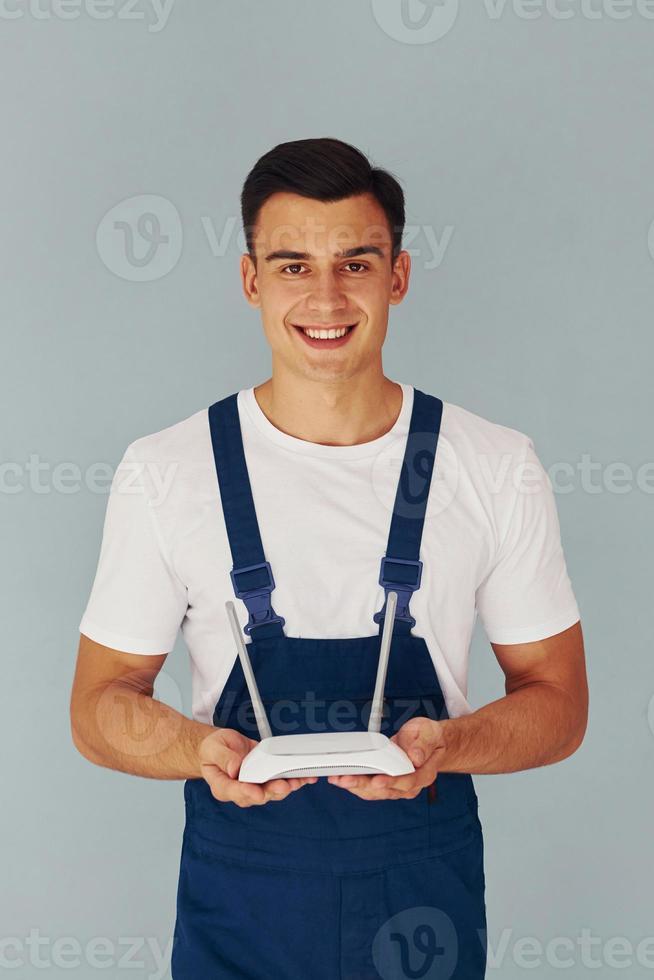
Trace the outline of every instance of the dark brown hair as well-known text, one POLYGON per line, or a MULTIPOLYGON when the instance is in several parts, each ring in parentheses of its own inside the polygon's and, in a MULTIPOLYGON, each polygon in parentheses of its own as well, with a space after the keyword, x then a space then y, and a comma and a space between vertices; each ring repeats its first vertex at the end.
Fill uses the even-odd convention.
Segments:
POLYGON ((397 179, 387 171, 373 166, 364 154, 353 146, 338 139, 325 137, 299 140, 279 144, 262 156, 255 164, 245 180, 241 195, 241 213, 248 251, 254 260, 253 235, 260 209, 267 199, 277 192, 288 192, 323 201, 338 201, 350 196, 366 193, 373 195, 385 213, 392 236, 392 262, 401 249, 405 220, 404 193, 397 179))

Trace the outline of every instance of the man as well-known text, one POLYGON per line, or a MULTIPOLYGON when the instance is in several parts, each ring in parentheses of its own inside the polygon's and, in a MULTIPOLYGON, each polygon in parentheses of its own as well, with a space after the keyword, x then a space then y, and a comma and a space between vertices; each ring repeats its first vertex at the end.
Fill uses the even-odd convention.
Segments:
POLYGON ((588 698, 579 610, 568 578, 552 490, 529 437, 386 376, 381 365, 390 305, 399 305, 409 288, 410 256, 401 246, 405 202, 398 182, 349 145, 330 138, 282 143, 258 160, 242 188, 242 213, 249 249, 240 261, 243 290, 250 305, 258 309, 272 354, 272 377, 129 445, 112 483, 98 568, 83 620, 71 706, 73 739, 80 752, 96 764, 152 778, 185 779, 186 818, 172 963, 175 980, 195 977, 333 979, 430 975, 430 958, 443 976, 475 980, 485 975, 486 949, 482 835, 471 774, 512 772, 559 761, 574 753, 585 735, 588 698), (240 764, 257 739, 224 603, 234 598, 274 733, 365 728, 388 592, 398 593, 386 694, 385 732, 407 753, 416 771, 402 777, 368 774, 279 778, 260 785, 238 781, 240 764), (474 712, 466 700, 468 647, 478 612, 504 675, 506 695, 474 712), (194 671, 192 721, 153 698, 153 683, 181 627, 194 671), (147 712, 147 734, 125 722, 147 712))

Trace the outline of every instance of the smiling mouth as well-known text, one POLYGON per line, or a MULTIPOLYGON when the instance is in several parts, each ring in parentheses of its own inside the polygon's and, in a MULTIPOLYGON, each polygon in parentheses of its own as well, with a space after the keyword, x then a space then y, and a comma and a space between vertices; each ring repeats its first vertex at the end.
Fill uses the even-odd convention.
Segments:
POLYGON ((328 328, 316 326, 310 326, 306 327, 301 325, 293 324, 294 328, 300 331, 306 336, 312 339, 319 340, 336 340, 341 339, 351 333, 357 324, 328 328))

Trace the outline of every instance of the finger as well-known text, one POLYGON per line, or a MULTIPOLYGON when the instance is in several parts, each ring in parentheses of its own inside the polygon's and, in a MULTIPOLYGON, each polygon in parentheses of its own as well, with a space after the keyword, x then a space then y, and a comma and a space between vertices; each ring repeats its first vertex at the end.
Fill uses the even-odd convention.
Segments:
POLYGON ((388 794, 389 798, 395 798, 415 795, 432 781, 428 775, 417 772, 400 777, 394 777, 382 774, 377 774, 362 776, 340 776, 329 777, 330 781, 334 781, 335 785, 361 793, 366 794, 367 798, 383 798, 388 794))
POLYGON ((291 786, 293 790, 299 789, 301 787, 305 785, 316 783, 318 780, 318 776, 307 776, 305 777, 292 777, 287 780, 291 786))
POLYGON ((374 791, 366 787, 362 788, 345 788, 345 791, 363 800, 371 801, 375 801, 405 798, 404 795, 393 790, 374 791))
POLYGON ((226 729, 217 729, 219 737, 215 739, 216 746, 224 746, 241 754, 247 754, 257 743, 255 740, 234 729, 224 728, 226 729))
POLYGON ((214 796, 221 801, 231 801, 241 806, 260 805, 269 801, 282 800, 292 791, 299 788, 307 782, 315 782, 318 777, 304 777, 291 780, 282 779, 272 780, 262 784, 243 782, 229 776, 218 766, 204 764, 203 769, 203 774, 211 789, 214 796))
POLYGON ((358 775, 342 774, 328 777, 328 781, 345 788, 353 788, 362 789, 366 787, 376 789, 384 788, 390 786, 394 778, 382 774, 358 775))
POLYGON ((424 764, 440 744, 439 733, 436 725, 432 720, 421 717, 416 717, 405 723, 397 733, 396 743, 407 755, 416 769, 424 764))
POLYGON ((386 788, 396 790, 402 793, 410 793, 428 786, 433 781, 434 777, 430 769, 425 764, 417 769, 412 773, 396 777, 384 775, 375 778, 374 787, 380 789, 386 788))
POLYGON ((290 794, 293 790, 289 780, 281 778, 276 778, 260 784, 265 794, 266 799, 279 800, 283 799, 290 794))
POLYGON ((266 796, 266 800, 281 800, 285 798, 293 792, 310 782, 316 782, 318 777, 293 777, 289 779, 281 778, 267 781, 266 783, 260 784, 264 790, 266 796))
POLYGON ((413 799, 420 793, 420 787, 414 787, 407 791, 403 791, 397 790, 391 787, 377 788, 368 785, 346 790, 364 799, 374 800, 393 799, 413 799))
POLYGON ((233 802, 241 806, 246 806, 258 804, 265 802, 265 794, 260 785, 251 783, 241 782, 231 778, 218 767, 212 765, 204 767, 204 776, 215 798, 223 802, 233 802))
POLYGON ((232 730, 225 730, 220 733, 220 738, 211 738, 203 745, 202 760, 204 764, 216 765, 231 777, 235 779, 243 759, 248 753, 255 743, 251 740, 237 732, 232 730))

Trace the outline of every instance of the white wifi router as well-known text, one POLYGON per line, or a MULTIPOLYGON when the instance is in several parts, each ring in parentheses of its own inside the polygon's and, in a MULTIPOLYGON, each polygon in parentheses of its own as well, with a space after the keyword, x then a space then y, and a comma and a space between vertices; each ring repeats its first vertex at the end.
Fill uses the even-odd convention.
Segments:
POLYGON ((256 682, 251 664, 232 600, 225 603, 252 704, 261 740, 242 761, 238 778, 241 782, 262 783, 272 779, 299 776, 324 776, 344 774, 384 774, 398 776, 415 772, 414 767, 406 753, 395 743, 380 732, 384 690, 398 593, 388 592, 375 688, 367 732, 335 732, 272 736, 269 724, 256 682))

